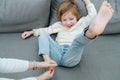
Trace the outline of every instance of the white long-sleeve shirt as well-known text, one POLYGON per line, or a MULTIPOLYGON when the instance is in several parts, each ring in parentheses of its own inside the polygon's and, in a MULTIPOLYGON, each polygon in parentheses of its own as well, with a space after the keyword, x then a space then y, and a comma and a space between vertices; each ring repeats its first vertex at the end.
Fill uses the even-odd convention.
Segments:
POLYGON ((87 16, 80 18, 76 24, 72 27, 70 29, 63 26, 61 22, 57 22, 54 24, 48 27, 44 28, 35 29, 33 30, 34 32, 34 36, 37 36, 43 33, 54 34, 52 33, 57 33, 56 42, 59 44, 71 44, 74 39, 78 33, 79 34, 82 33, 82 32, 84 28, 89 26, 91 22, 92 21, 93 21, 97 13, 97 12, 94 5, 91 3, 89 4, 88 4, 86 8, 87 8, 88 14, 87 16))
MULTIPOLYGON (((0 58, 0 73, 11 73, 22 72, 27 71, 29 66, 29 62, 24 60, 15 59, 5 58, 0 58)), ((34 77, 28 77, 30 78, 20 79, 21 80, 36 80, 36 78, 34 77)), ((0 76, 0 80, 13 80, 15 79, 1 78, 0 76)))
POLYGON ((4 58, 0 58, 0 73, 10 73, 23 72, 27 70, 29 65, 28 61, 20 60, 16 59, 4 58), (19 66, 19 67, 18 68, 18 66, 19 66))

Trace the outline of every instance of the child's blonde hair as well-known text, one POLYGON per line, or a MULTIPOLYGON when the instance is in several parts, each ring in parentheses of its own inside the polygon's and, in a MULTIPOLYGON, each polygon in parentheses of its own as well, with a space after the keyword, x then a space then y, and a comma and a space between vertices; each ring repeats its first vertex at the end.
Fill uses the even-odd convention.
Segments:
POLYGON ((78 7, 74 2, 74 0, 66 0, 62 2, 58 7, 57 16, 58 16, 58 20, 61 21, 61 18, 64 13, 68 11, 71 11, 72 12, 74 16, 76 16, 77 20, 79 20, 80 16, 79 9, 78 11, 78 7))

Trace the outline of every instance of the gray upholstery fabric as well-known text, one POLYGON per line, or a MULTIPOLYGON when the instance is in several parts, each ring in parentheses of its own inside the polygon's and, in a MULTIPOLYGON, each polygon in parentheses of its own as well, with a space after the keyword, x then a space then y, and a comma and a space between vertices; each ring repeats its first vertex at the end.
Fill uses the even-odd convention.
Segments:
MULTIPOLYGON (((20 36, 21 36, 21 33, 9 33, 4 34, 0 34, 0 57, 7 58, 13 58, 27 60, 33 61, 34 60, 40 61, 41 60, 38 56, 37 54, 38 52, 38 44, 37 37, 32 37, 28 39, 24 40, 22 40, 20 36)), ((0 77, 13 78, 18 79, 27 77, 36 76, 41 75, 39 74, 43 71, 41 70, 37 70, 39 71, 27 71, 22 73, 6 74, 0 73, 0 77)))
POLYGON ((109 23, 102 34, 115 34, 120 33, 120 22, 116 22, 112 23, 109 23))
POLYGON ((50 4, 51 0, 33 0, 35 1, 31 0, 13 0, 15 1, 11 0, 0 0, 0 32, 18 32, 28 30, 35 28, 43 27, 48 25, 49 14, 50 8, 50 4))
MULTIPOLYGON (((43 27, 49 25, 48 22, 50 16, 50 24, 51 24, 57 21, 56 12, 56 8, 61 1, 64 1, 62 0, 0 0, 0 57, 9 58, 15 58, 20 59, 34 61, 32 60, 42 61, 42 59, 37 55, 38 51, 38 41, 37 37, 31 37, 25 40, 21 40, 21 34, 23 34, 19 32, 35 28, 43 27), (51 6, 51 17, 49 14, 50 8, 50 4, 51 6)), ((120 44, 119 45, 120 39, 120 14, 119 16, 120 11, 119 7, 120 1, 118 0, 108 0, 112 5, 115 10, 115 13, 113 17, 105 30, 103 34, 110 34, 108 35, 102 35, 98 37, 95 41, 86 46, 85 50, 82 56, 81 62, 75 67, 71 68, 62 67, 58 67, 55 69, 55 73, 52 79, 50 80, 119 80, 120 78, 120 48, 119 50, 120 44)), ((17 80, 23 78, 29 77, 36 76, 40 75, 43 71, 45 69, 41 69, 43 70, 29 71, 12 74, 4 74, 0 73, 0 77, 13 78, 17 80)), ((81 15, 83 16, 87 14, 84 3, 80 0, 75 0, 78 5, 80 8, 81 15)), ((97 9, 98 10, 103 0, 92 0, 92 1, 95 5, 97 9)), ((51 36, 55 38, 55 34, 51 36)))
MULTIPOLYGON (((107 34, 120 33, 120 26, 115 24, 120 22, 120 14, 119 16, 120 12, 120 8, 119 10, 120 5, 118 4, 120 4, 120 0, 106 0, 111 3, 112 6, 115 11, 115 12, 112 18, 108 24, 107 27, 103 33, 103 34, 107 34), (113 26, 111 26, 112 23, 113 26)), ((57 20, 57 14, 56 13, 57 7, 60 3, 61 2, 65 0, 52 0, 52 2, 51 11, 52 11, 51 14, 52 12, 51 17, 50 24, 52 24, 56 22, 57 20)), ((75 0, 75 4, 76 2, 78 6, 80 11, 81 16, 83 16, 87 15, 87 12, 84 4, 82 0, 75 0)), ((97 10, 98 11, 103 1, 106 1, 104 0, 91 0, 94 4, 97 10)))
POLYGON ((89 44, 86 48, 82 57, 82 59, 79 65, 73 68, 58 67, 56 70, 55 76, 54 76, 53 80, 119 80, 120 78, 119 73, 120 75, 120 69, 119 71, 120 63, 119 64, 120 57, 120 53, 119 55, 120 51, 119 49, 120 45, 119 43, 120 39, 120 34, 117 34, 113 35, 104 35, 100 36, 93 42, 89 44), (61 74, 62 73, 64 74, 61 74))
MULTIPOLYGON (((80 64, 75 67, 72 68, 58 67, 55 69, 55 73, 52 80, 119 80, 120 78, 120 68, 119 70, 120 65, 119 60, 120 62, 120 48, 119 50, 120 44, 119 45, 120 39, 120 34, 115 34, 117 35, 103 35, 98 37, 95 41, 91 43, 86 47, 81 60, 80 64)), ((20 37, 21 34, 19 33, 13 33, 9 34, 0 34, 0 57, 13 58, 28 60, 34 60, 41 61, 37 54, 38 52, 38 46, 37 37, 30 37, 30 38, 26 40, 22 40, 20 37)), ((28 71, 19 73, 11 74, 1 74, 0 72, 0 77, 2 77, 13 78, 18 79, 31 76, 36 76, 40 75, 43 71, 44 70, 37 70, 35 71, 28 71)))
POLYGON ((120 69, 119 71, 120 65, 120 49, 119 51, 120 43, 119 45, 120 38, 120 34, 116 35, 107 35, 101 36, 92 43, 87 46, 82 57, 82 59, 79 65, 73 68, 67 68, 61 67, 57 68, 55 75, 53 80, 119 80, 120 78, 120 69), (64 74, 61 74, 62 73, 64 74))

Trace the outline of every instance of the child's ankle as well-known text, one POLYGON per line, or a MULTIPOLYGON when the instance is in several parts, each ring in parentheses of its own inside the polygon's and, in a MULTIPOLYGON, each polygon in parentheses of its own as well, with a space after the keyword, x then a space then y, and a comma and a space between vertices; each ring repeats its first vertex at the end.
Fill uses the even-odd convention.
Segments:
POLYGON ((84 32, 84 36, 85 36, 89 39, 95 39, 96 37, 97 36, 93 33, 91 33, 93 32, 89 30, 89 27, 85 28, 84 32))

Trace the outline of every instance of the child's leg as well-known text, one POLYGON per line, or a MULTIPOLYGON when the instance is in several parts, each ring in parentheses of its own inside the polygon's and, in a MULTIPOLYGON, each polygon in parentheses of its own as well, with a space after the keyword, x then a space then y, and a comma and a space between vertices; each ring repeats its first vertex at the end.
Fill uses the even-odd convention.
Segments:
POLYGON ((67 53, 63 56, 61 63, 63 66, 72 67, 78 64, 81 58, 84 48, 91 40, 88 38, 93 38, 97 35, 101 34, 105 28, 106 25, 112 16, 113 14, 113 10, 110 5, 110 4, 105 1, 104 1, 98 13, 98 14, 95 19, 89 27, 89 28, 86 33, 85 36, 83 34, 78 36, 73 42, 72 46, 71 47, 67 53))
POLYGON ((72 67, 76 65, 80 62, 81 58, 82 55, 85 47, 89 42, 94 41, 90 39, 85 36, 84 37, 84 33, 82 34, 77 36, 74 40, 71 46, 68 51, 64 54, 61 60, 61 65, 68 67, 72 67))
POLYGON ((102 5, 95 19, 90 26, 87 32, 86 31, 86 35, 88 38, 92 38, 96 36, 96 35, 100 35, 104 30, 107 24, 111 18, 113 14, 114 11, 111 6, 107 1, 104 1, 102 4, 102 5))
POLYGON ((62 54, 61 56, 62 51, 61 47, 46 33, 41 34, 39 37, 39 41, 38 39, 39 43, 39 51, 38 55, 41 56, 44 54, 47 54, 50 58, 54 60, 59 64, 59 63, 61 59, 62 54))

